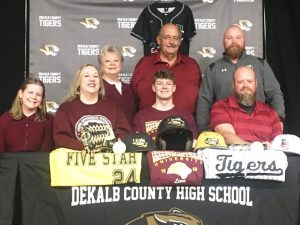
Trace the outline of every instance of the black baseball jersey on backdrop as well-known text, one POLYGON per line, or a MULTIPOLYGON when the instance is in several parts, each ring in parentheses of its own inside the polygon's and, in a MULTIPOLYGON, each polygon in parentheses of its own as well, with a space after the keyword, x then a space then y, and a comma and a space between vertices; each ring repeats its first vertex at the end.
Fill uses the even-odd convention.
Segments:
POLYGON ((196 33, 195 25, 192 11, 188 6, 182 3, 177 1, 173 1, 163 2, 158 1, 151 4, 145 8, 144 8, 131 32, 131 35, 143 41, 144 47, 144 55, 147 55, 157 50, 158 45, 156 41, 156 37, 160 29, 164 24, 169 23, 176 24, 181 31, 182 35, 182 40, 180 48, 180 52, 187 55, 189 54, 190 40, 196 33))

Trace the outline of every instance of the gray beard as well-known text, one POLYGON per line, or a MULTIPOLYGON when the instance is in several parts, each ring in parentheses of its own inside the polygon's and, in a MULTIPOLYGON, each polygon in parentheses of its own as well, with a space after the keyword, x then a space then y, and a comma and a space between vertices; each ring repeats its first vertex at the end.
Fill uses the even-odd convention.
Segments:
POLYGON ((256 97, 255 94, 251 93, 252 94, 236 94, 237 102, 239 104, 246 106, 250 106, 254 105, 255 101, 256 101, 256 97))

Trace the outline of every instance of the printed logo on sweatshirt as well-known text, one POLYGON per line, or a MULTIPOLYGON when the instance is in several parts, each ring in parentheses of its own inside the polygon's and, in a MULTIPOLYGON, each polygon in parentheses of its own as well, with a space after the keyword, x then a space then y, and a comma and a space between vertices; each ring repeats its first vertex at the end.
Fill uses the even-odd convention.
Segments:
POLYGON ((115 135, 114 135, 111 123, 109 119, 104 116, 100 115, 85 115, 78 120, 75 126, 75 132, 77 139, 82 141, 85 147, 86 146, 89 150, 100 148, 106 146, 110 146, 109 140, 110 141, 111 141, 115 139, 115 135))

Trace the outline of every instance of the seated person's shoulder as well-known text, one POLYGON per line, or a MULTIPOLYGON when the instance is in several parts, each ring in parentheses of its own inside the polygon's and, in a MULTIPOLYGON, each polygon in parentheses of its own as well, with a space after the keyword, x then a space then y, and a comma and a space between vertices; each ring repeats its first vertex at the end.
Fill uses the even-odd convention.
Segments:
POLYGON ((257 103, 256 103, 259 108, 263 111, 268 111, 270 113, 275 113, 277 114, 276 110, 270 105, 263 102, 259 100, 257 100, 257 103))
POLYGON ((221 107, 229 106, 230 104, 230 99, 228 98, 224 98, 226 99, 221 99, 213 103, 212 108, 221 107))
POLYGON ((104 106, 102 107, 117 108, 118 108, 117 104, 113 101, 111 101, 107 99, 102 99, 102 100, 98 102, 102 105, 104 106))
POLYGON ((53 120, 54 119, 54 115, 49 113, 46 113, 46 119, 49 120, 53 120))
POLYGON ((7 111, 5 112, 0 115, 0 119, 3 119, 11 117, 11 114, 7 111))
POLYGON ((156 57, 155 54, 148 54, 150 55, 146 55, 140 58, 136 64, 136 67, 142 65, 140 64, 146 63, 150 60, 156 59, 154 58, 156 57))
POLYGON ((4 112, 4 113, 0 115, 0 125, 3 126, 8 123, 8 122, 12 120, 12 117, 10 113, 8 112, 4 112))
POLYGON ((142 109, 137 111, 134 117, 135 118, 141 117, 142 116, 150 114, 148 113, 151 112, 152 108, 153 107, 150 107, 148 108, 142 109))
POLYGON ((193 116, 192 113, 191 113, 185 109, 178 106, 175 106, 175 110, 173 111, 175 111, 177 115, 182 116, 193 116))
POLYGON ((198 62, 193 58, 189 56, 182 54, 181 57, 181 59, 186 63, 184 64, 193 65, 199 66, 198 62))

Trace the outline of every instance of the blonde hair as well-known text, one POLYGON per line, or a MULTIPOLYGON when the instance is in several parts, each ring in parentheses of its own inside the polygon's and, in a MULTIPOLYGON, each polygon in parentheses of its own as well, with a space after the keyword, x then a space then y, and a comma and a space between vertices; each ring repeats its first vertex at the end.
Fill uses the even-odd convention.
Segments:
MULTIPOLYGON (((19 89, 19 91, 23 91, 22 92, 27 89, 28 85, 32 84, 41 86, 43 89, 42 100, 41 104, 38 108, 37 107, 35 120, 39 122, 46 120, 46 113, 47 115, 45 96, 45 87, 42 81, 36 78, 29 77, 22 83, 19 89)), ((22 101, 20 97, 18 92, 12 104, 12 106, 9 112, 10 112, 11 116, 16 120, 20 120, 23 116, 22 101)))
POLYGON ((65 99, 66 102, 74 100, 80 93, 80 84, 82 76, 82 72, 85 68, 90 66, 95 68, 98 72, 99 76, 100 87, 98 96, 99 96, 100 99, 103 99, 105 95, 105 91, 103 82, 100 74, 98 69, 95 65, 91 64, 84 64, 79 67, 75 73, 75 75, 70 85, 68 93, 65 99))
POLYGON ((98 58, 99 65, 101 66, 102 58, 108 53, 114 53, 120 58, 121 62, 124 62, 124 58, 122 52, 122 50, 118 47, 111 44, 109 44, 104 46, 103 46, 99 53, 98 58))

